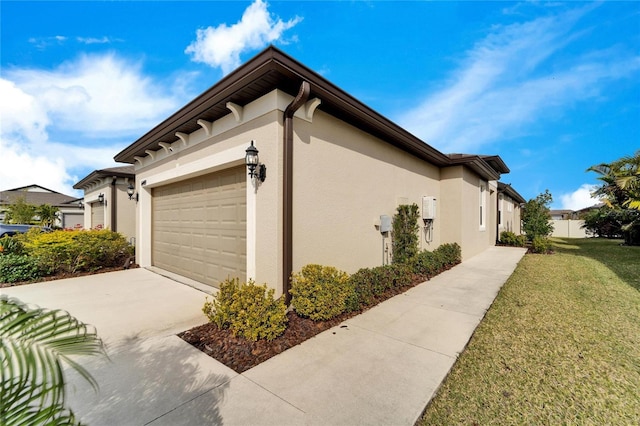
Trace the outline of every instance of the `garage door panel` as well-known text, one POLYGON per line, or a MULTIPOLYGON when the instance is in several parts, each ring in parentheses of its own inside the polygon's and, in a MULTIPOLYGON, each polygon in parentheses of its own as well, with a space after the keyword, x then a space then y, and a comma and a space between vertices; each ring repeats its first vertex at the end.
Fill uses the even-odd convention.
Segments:
POLYGON ((153 189, 153 265, 216 287, 226 277, 238 277, 244 280, 246 276, 246 179, 244 167, 239 167, 153 189))

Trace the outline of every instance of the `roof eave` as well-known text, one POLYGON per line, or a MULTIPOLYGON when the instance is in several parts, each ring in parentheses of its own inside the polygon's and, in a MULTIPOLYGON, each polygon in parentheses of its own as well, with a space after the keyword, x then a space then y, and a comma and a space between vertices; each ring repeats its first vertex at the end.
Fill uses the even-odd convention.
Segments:
MULTIPOLYGON (((141 137, 114 157, 117 162, 135 164, 135 156, 144 156, 147 149, 159 149, 158 144, 162 138, 176 133, 182 125, 197 119, 209 109, 219 105, 224 105, 234 94, 256 82, 272 71, 288 78, 292 77, 309 82, 313 96, 320 97, 323 101, 321 109, 330 104, 347 116, 351 117, 365 127, 378 133, 388 142, 438 166, 448 165, 448 157, 357 100, 316 73, 274 47, 269 47, 206 91, 141 137)), ((271 91, 278 87, 270 87, 271 91)))

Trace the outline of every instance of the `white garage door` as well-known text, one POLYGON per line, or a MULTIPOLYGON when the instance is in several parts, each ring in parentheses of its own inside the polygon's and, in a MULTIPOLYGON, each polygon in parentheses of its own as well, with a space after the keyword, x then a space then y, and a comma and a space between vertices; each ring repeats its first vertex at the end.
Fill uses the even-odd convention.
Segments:
POLYGON ((154 266, 195 280, 210 285, 216 286, 228 277, 246 280, 246 167, 242 166, 171 184, 153 189, 152 261, 154 266))

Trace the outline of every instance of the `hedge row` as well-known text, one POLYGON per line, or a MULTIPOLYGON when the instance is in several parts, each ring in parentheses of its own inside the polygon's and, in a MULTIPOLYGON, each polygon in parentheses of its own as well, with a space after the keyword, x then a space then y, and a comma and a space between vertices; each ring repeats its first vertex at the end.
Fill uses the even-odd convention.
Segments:
POLYGON ((380 296, 393 289, 403 289, 415 281, 427 279, 461 262, 461 247, 456 243, 442 245, 432 252, 424 250, 405 262, 371 268, 363 268, 347 278, 347 274, 332 267, 325 267, 318 265, 306 265, 300 274, 293 274, 291 284, 292 306, 299 315, 315 320, 327 320, 343 313, 357 311, 373 305, 380 296))
POLYGON ((0 239, 0 282, 12 282, 34 280, 43 276, 64 272, 94 271, 101 268, 122 265, 127 258, 133 255, 133 247, 129 245, 124 236, 116 232, 108 230, 62 231, 45 232, 34 228, 26 233, 0 239))
MULTIPOLYGON (((445 270, 461 261, 461 250, 459 244, 444 244, 432 252, 424 251, 419 253, 408 263, 387 265, 378 267, 361 269, 351 276, 333 267, 311 264, 305 266, 291 277, 291 305, 298 315, 318 321, 331 319, 343 313, 358 311, 374 305, 381 300, 391 291, 405 289, 416 281, 429 278, 445 270)), ((229 329, 235 335, 240 335, 253 341, 263 338, 271 340, 283 333, 286 328, 286 306, 283 298, 274 299, 274 289, 268 290, 266 285, 257 285, 251 281, 247 283, 240 283, 238 279, 228 279, 223 283, 212 301, 206 300, 203 310, 210 320, 222 329, 229 329)))

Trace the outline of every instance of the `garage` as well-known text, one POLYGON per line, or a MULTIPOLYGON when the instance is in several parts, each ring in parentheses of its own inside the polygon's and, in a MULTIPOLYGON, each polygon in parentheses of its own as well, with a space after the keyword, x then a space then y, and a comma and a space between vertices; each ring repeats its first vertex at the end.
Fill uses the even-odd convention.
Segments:
POLYGON ((100 202, 90 203, 91 211, 91 229, 102 229, 104 226, 105 215, 104 212, 104 207, 100 202))
POLYGON ((240 166, 154 188, 152 194, 152 264, 157 267, 215 287, 228 277, 238 277, 242 280, 246 280, 246 166, 240 166))

